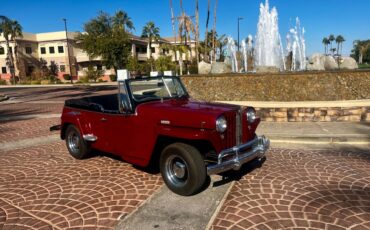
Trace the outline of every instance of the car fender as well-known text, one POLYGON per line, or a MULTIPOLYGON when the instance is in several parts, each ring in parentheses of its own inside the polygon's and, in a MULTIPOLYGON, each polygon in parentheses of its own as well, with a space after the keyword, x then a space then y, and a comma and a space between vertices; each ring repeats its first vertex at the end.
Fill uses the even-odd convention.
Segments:
POLYGON ((89 123, 85 122, 84 123, 83 113, 79 111, 70 111, 66 112, 63 112, 62 118, 62 122, 61 137, 63 140, 65 137, 65 132, 69 124, 70 125, 71 124, 76 126, 79 130, 82 136, 86 134, 91 132, 91 126, 89 123))

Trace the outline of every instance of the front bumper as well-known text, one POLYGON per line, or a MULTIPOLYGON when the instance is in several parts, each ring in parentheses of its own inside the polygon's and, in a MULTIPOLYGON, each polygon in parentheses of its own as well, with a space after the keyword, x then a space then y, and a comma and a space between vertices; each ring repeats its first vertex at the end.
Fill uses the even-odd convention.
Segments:
POLYGON ((219 154, 218 158, 218 162, 219 163, 207 166, 207 174, 209 175, 221 173, 232 169, 239 170, 242 165, 253 160, 257 158, 262 158, 265 154, 265 152, 269 149, 270 141, 264 136, 259 136, 261 137, 256 136, 253 140, 241 145, 237 146, 224 150, 219 154), (227 160, 223 159, 227 158, 227 160))

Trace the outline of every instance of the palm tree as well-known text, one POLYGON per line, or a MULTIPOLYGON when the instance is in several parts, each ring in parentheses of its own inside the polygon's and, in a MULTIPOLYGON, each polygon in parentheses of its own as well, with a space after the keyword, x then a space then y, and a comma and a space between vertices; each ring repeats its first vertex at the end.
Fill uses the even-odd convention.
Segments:
POLYGON ((160 38, 159 31, 161 30, 157 27, 156 27, 154 22, 153 21, 149 21, 143 28, 141 37, 146 38, 148 38, 148 47, 149 59, 153 58, 152 57, 151 47, 153 40, 156 41, 158 41, 160 38))
POLYGON ((335 40, 337 44, 337 52, 338 56, 340 54, 341 56, 342 52, 342 45, 345 40, 343 36, 342 35, 338 35, 335 40))
POLYGON ((130 31, 135 30, 133 23, 131 19, 125 11, 120 10, 116 12, 112 19, 113 27, 123 29, 125 32, 127 28, 130 31))
POLYGON ((322 41, 322 42, 324 46, 325 51, 325 55, 327 55, 327 50, 328 46, 330 43, 329 39, 326 37, 324 37, 322 41))
POLYGON ((329 50, 333 51, 332 42, 335 41, 335 36, 332 34, 331 34, 328 39, 330 43, 331 47, 331 49, 329 50))
POLYGON ((2 25, 5 21, 9 21, 9 18, 5 17, 7 16, 0 15, 0 35, 2 32, 2 25))
POLYGON ((10 49, 10 42, 11 38, 10 37, 13 33, 13 21, 11 20, 6 20, 1 23, 1 30, 3 34, 4 38, 6 42, 7 50, 7 59, 6 63, 8 66, 10 70, 11 76, 13 80, 14 85, 15 83, 15 77, 14 64, 14 60, 13 55, 10 49))
MULTIPOLYGON (((15 64, 15 68, 19 70, 19 65, 18 48, 18 44, 16 40, 17 37, 23 37, 22 30, 22 26, 17 22, 19 21, 13 20, 15 21, 11 21, 11 28, 10 39, 14 44, 14 48, 15 64)), ((19 76, 20 78, 20 73, 19 76)))

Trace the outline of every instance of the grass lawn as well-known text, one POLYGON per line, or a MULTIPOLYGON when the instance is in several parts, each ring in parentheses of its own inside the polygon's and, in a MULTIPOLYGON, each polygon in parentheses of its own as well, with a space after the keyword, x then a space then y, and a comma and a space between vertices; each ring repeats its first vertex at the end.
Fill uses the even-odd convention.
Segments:
POLYGON ((357 65, 359 66, 359 69, 370 69, 370 64, 366 64, 365 63, 357 65))

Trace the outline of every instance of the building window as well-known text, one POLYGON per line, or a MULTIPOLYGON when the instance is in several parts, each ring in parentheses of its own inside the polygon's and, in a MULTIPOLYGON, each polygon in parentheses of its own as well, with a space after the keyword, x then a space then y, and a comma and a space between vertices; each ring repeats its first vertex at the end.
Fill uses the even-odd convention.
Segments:
POLYGON ((49 47, 49 52, 50 54, 54 54, 55 52, 55 48, 53 47, 49 47))
POLYGON ((26 54, 32 54, 32 47, 27 47, 25 48, 26 54))
POLYGON ((12 47, 9 47, 9 51, 12 55, 13 52, 12 47))
POLYGON ((41 54, 46 54, 46 48, 45 47, 41 47, 40 50, 41 54))
POLYGON ((0 47, 0 55, 6 54, 5 53, 4 47, 0 47))
POLYGON ((147 48, 145 47, 146 48, 142 48, 141 53, 147 53, 147 48))
POLYGON ((103 70, 102 65, 99 64, 96 66, 97 70, 103 70))
POLYGON ((6 74, 7 72, 7 68, 6 67, 2 67, 2 74, 6 74))
POLYGON ((58 46, 58 53, 64 53, 64 47, 62 46, 58 46))
POLYGON ((60 68, 60 72, 65 72, 65 65, 60 65, 59 68, 60 68))
POLYGON ((151 47, 151 53, 155 53, 155 48, 153 47, 151 47))

